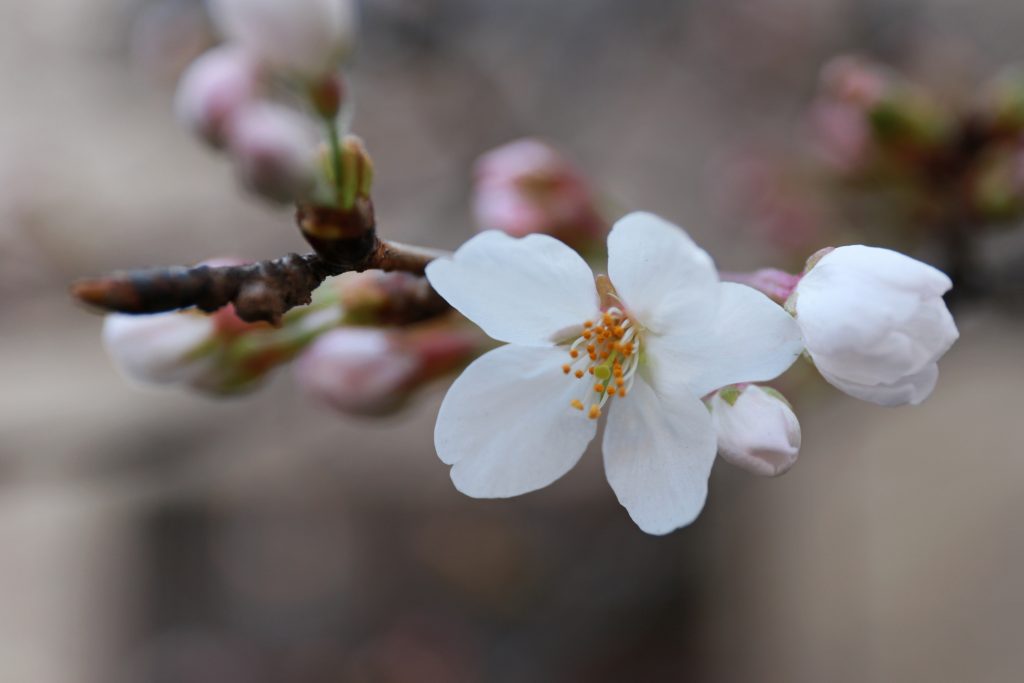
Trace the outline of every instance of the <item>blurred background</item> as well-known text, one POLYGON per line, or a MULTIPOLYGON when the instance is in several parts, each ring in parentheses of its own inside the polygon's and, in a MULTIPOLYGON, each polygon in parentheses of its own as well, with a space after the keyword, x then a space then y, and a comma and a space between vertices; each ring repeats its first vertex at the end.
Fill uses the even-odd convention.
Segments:
MULTIPOLYGON (((456 493, 432 448, 431 429, 444 386, 434 387, 400 415, 380 420, 343 418, 307 400, 282 369, 262 391, 228 401, 135 386, 118 377, 100 346, 100 317, 71 303, 65 289, 74 277, 128 267, 195 262, 218 254, 261 259, 305 248, 288 212, 242 197, 226 163, 197 145, 175 122, 171 107, 175 78, 186 64, 215 40, 199 0, 1 0, 0 22, 0 680, 20 683, 554 681, 1014 681, 1024 676, 1024 424, 1024 323, 1014 302, 980 297, 956 305, 962 339, 945 358, 937 392, 921 407, 889 410, 857 402, 825 386, 806 382, 791 392, 805 431, 801 463, 779 480, 763 480, 718 462, 707 509, 694 525, 661 539, 642 534, 615 501, 594 451, 553 487, 512 501, 474 501, 456 493)), ((963 97, 1005 64, 1024 60, 1024 5, 1017 0, 637 0, 519 0, 363 0, 363 46, 354 76, 356 127, 377 162, 376 207, 383 234, 404 241, 451 249, 472 234, 469 183, 476 155, 518 136, 538 135, 559 144, 620 207, 653 210, 687 227, 725 269, 794 265, 794 246, 771 241, 750 217, 747 169, 781 167, 810 155, 806 120, 823 63, 851 50, 892 65, 951 98, 963 97)), ((1004 231, 979 241, 981 257, 1005 255, 1021 239, 1004 231)), ((812 234, 803 255, 829 243, 812 234)))

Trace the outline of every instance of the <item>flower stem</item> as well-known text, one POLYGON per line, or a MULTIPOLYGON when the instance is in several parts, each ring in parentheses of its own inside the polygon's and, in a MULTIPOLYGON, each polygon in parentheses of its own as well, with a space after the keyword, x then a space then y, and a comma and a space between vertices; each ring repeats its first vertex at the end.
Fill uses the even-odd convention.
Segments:
POLYGON ((337 118, 332 116, 325 119, 330 149, 331 159, 331 165, 334 182, 335 193, 336 197, 340 197, 343 186, 343 150, 341 144, 337 118))

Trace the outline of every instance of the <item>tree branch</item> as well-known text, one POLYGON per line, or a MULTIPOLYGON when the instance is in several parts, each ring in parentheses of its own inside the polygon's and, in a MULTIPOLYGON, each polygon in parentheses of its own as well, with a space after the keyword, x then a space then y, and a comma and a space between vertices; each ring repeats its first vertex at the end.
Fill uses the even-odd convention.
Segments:
MULTIPOLYGON (((278 324, 283 314, 292 308, 309 303, 313 291, 328 277, 348 272, 375 269, 422 275, 428 262, 446 253, 378 239, 375 231, 372 203, 361 199, 351 211, 320 207, 299 207, 296 219, 301 231, 317 253, 304 255, 290 254, 283 257, 244 265, 155 268, 121 272, 80 280, 71 286, 72 295, 85 303, 110 311, 139 314, 160 312, 194 306, 203 311, 212 312, 228 304, 234 304, 238 316, 248 322, 263 321, 278 324)), ((421 304, 431 311, 445 308, 442 300, 424 283, 425 290, 420 298, 421 304)))

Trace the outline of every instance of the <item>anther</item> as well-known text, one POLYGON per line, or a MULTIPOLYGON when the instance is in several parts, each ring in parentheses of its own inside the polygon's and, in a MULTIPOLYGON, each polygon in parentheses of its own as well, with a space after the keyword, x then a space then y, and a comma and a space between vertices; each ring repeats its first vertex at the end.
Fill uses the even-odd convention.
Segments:
POLYGON ((582 378, 584 374, 583 370, 576 370, 574 374, 577 379, 582 378))
POLYGON ((577 399, 573 399, 570 403, 571 407, 581 411, 585 408, 584 407, 581 401, 577 399))
POLYGON ((574 350, 570 350, 570 356, 575 359, 579 357, 579 353, 578 350, 572 349, 574 350))
POLYGON ((571 369, 570 365, 568 364, 563 364, 562 366, 562 370, 564 374, 569 374, 571 369))
POLYGON ((605 388, 603 384, 595 384, 594 387, 594 391, 600 394, 604 392, 605 388))
POLYGON ((600 407, 596 404, 592 404, 589 410, 588 417, 591 419, 596 419, 600 417, 601 413, 600 407))

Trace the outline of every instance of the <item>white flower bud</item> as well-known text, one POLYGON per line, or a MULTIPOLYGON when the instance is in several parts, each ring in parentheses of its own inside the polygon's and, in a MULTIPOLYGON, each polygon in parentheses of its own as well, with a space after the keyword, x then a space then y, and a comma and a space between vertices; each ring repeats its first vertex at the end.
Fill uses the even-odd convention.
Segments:
POLYGON ((221 147, 225 144, 228 127, 232 119, 241 108, 252 101, 260 86, 259 67, 245 52, 232 46, 222 46, 211 50, 196 59, 184 73, 179 83, 175 99, 175 111, 179 120, 198 136, 214 147, 221 147))
POLYGON ((797 460, 801 441, 800 425, 791 407, 778 392, 755 385, 748 385, 744 388, 728 387, 715 393, 710 400, 713 421, 717 434, 719 455, 730 463, 760 476, 778 476, 793 466, 797 460))
POLYGON ((825 379, 841 390, 857 398, 883 405, 919 404, 932 392, 938 377, 937 362, 960 335, 941 296, 952 287, 949 277, 933 267, 891 250, 856 245, 840 247, 826 254, 804 275, 787 307, 794 312, 803 335, 807 351, 825 379))
POLYGON ((213 19, 226 38, 239 44, 269 66, 313 80, 317 80, 331 74, 351 52, 354 46, 357 18, 353 0, 211 0, 210 8, 213 19))
POLYGON ((243 108, 233 119, 229 133, 229 149, 243 184, 252 191, 274 201, 289 202, 303 199, 315 186, 318 163, 318 138, 312 122, 298 112, 281 105, 268 102, 258 102, 243 108))
POLYGON ((104 321, 103 338, 106 349, 116 367, 127 376, 139 382, 162 384, 193 381, 208 369, 209 359, 201 350, 216 335, 216 324, 210 316, 186 312, 170 312, 148 315, 109 314, 104 321))
POLYGON ((420 369, 420 363, 416 355, 405 348, 388 333, 379 329, 361 328, 340 328, 322 335, 302 354, 295 364, 295 371, 298 382, 314 397, 342 412, 356 414, 376 414, 388 412, 401 404, 420 369))

